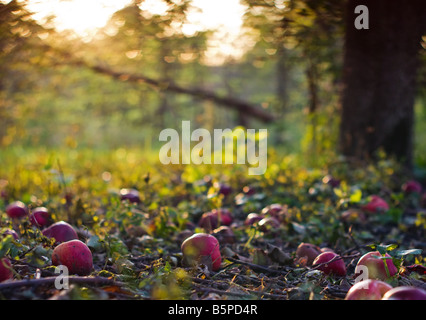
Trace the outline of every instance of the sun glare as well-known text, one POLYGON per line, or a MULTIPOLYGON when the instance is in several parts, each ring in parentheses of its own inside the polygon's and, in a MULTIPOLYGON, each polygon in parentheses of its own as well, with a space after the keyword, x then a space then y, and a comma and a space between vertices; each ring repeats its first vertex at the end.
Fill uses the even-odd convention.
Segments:
MULTIPOLYGON (((238 0, 192 0, 192 4, 195 9, 188 12, 188 23, 180 26, 181 30, 185 35, 190 36, 207 29, 213 29, 217 30, 208 45, 209 49, 206 55, 206 64, 220 64, 227 58, 237 58, 242 55, 244 45, 241 38, 242 17, 246 8, 240 4, 238 0)), ((29 1, 27 5, 30 11, 34 12, 34 19, 45 22, 48 16, 54 16, 53 25, 59 31, 69 30, 86 41, 90 41, 98 29, 103 27, 114 12, 129 4, 132 0, 38 0, 29 1)), ((141 5, 141 9, 146 10, 153 14, 165 14, 169 6, 163 0, 144 0, 141 5)))

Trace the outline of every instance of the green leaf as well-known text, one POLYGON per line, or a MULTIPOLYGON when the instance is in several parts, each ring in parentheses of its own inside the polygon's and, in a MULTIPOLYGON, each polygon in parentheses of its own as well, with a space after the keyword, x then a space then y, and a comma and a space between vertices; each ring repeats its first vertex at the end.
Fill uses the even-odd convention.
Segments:
POLYGON ((357 203, 361 201, 362 197, 362 191, 360 189, 356 189, 351 195, 349 200, 353 203, 357 203))

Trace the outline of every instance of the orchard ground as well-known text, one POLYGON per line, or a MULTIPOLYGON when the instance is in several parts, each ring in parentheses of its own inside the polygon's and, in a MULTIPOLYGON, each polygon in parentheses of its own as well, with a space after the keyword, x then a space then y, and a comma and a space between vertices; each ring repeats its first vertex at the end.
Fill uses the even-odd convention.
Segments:
POLYGON ((389 253, 397 266, 399 273, 386 281, 393 287, 404 285, 424 287, 426 210, 421 193, 403 192, 402 185, 411 179, 395 162, 383 158, 375 165, 366 163, 356 169, 353 164, 336 157, 323 162, 317 167, 306 167, 302 158, 277 154, 270 150, 266 172, 257 176, 247 175, 247 165, 163 165, 158 160, 158 153, 122 149, 111 151, 72 150, 60 151, 10 149, 1 151, 0 182, 1 230, 14 229, 19 236, 18 240, 7 234, 0 241, 0 256, 10 259, 14 272, 12 280, 0 283, 2 299, 141 299, 230 300, 235 299, 342 300, 355 280, 354 273, 357 262, 362 255, 378 248, 389 253), (86 243, 93 255, 93 269, 88 277, 71 276, 69 289, 56 289, 54 285, 55 267, 52 263, 52 252, 56 245, 26 218, 12 221, 4 212, 8 203, 20 200, 30 208, 47 207, 55 222, 65 221, 74 227, 80 240, 86 243), (219 239, 222 262, 220 269, 212 271, 207 260, 191 266, 183 264, 181 245, 186 238, 197 232, 211 233, 219 239), (346 276, 325 274, 296 255, 296 250, 301 242, 313 244, 324 250, 331 250, 341 256, 346 266, 346 276), (226 209, 232 214, 232 222, 224 228, 207 230, 199 225, 202 214, 215 209, 226 209), (362 210, 374 194, 387 202, 389 208, 372 213, 362 210), (266 218, 274 218, 279 224, 246 224, 245 219, 251 213, 257 213, 266 218), (122 201, 119 194, 122 187, 139 191, 140 202, 122 201))

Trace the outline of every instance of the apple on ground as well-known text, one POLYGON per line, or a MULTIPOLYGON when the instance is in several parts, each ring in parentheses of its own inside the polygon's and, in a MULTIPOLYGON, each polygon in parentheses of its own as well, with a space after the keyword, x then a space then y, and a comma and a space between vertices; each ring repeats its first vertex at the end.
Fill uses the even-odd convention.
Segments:
POLYGON ((17 201, 10 203, 6 208, 6 212, 10 219, 19 219, 23 218, 27 216, 29 212, 27 207, 23 202, 19 201, 17 201))
POLYGON ((376 213, 385 212, 389 210, 389 206, 387 202, 382 198, 376 195, 373 195, 368 203, 362 206, 361 208, 364 212, 369 213, 376 213))
POLYGON ((11 229, 4 229, 2 234, 3 236, 12 235, 12 237, 16 240, 20 239, 18 234, 15 230, 11 229))
POLYGON ((208 267, 215 271, 219 270, 221 265, 222 260, 220 250, 219 243, 217 239, 213 236, 205 233, 196 233, 183 241, 181 248, 183 255, 183 264, 192 266, 204 261, 208 267))
POLYGON ((54 222, 53 221, 49 212, 47 208, 43 207, 39 207, 34 209, 30 215, 29 219, 32 225, 36 226, 40 228, 44 228, 52 224, 54 222))
POLYGON ((0 282, 2 282, 13 278, 12 266, 10 260, 6 258, 1 258, 0 261, 0 282))
POLYGON ((264 218, 264 215, 263 215, 256 213, 251 213, 249 214, 248 214, 244 222, 245 225, 249 226, 253 225, 258 222, 264 218))
POLYGON ((123 201, 127 200, 131 203, 140 203, 140 200, 139 191, 135 189, 128 188, 124 188, 120 190, 120 195, 121 201, 123 201))
POLYGON ((408 181, 402 185, 402 189, 404 193, 408 194, 412 193, 416 193, 421 194, 422 190, 422 187, 420 183, 414 180, 409 180, 411 181, 408 181))
POLYGON ((302 264, 306 265, 311 266, 316 257, 321 254, 321 249, 317 246, 313 244, 309 243, 305 243, 304 242, 300 243, 296 250, 296 257, 299 262, 305 262, 302 264))
POLYGON ((343 260, 339 255, 333 252, 323 252, 314 259, 313 264, 314 268, 318 264, 317 269, 328 275, 331 274, 339 276, 345 276, 347 272, 346 271, 346 266, 343 260))
POLYGON ((218 239, 219 243, 226 244, 232 244, 236 242, 236 238, 234 233, 230 226, 221 226, 212 231, 212 235, 218 239))
POLYGON ((392 289, 392 286, 383 281, 374 279, 366 279, 368 280, 363 280, 356 283, 350 288, 346 295, 345 300, 381 300, 385 293, 392 289))
POLYGON ((69 240, 71 241, 64 242, 55 247, 52 253, 52 264, 56 266, 62 265, 67 266, 69 274, 75 274, 83 276, 88 275, 91 273, 93 266, 93 261, 92 254, 90 250, 86 244, 79 240, 69 240))
POLYGON ((58 243, 66 242, 72 240, 78 239, 78 235, 77 233, 71 225, 64 221, 60 221, 53 224, 47 228, 42 231, 43 235, 50 238, 54 238, 58 243))
POLYGON ((383 296, 382 300, 426 300, 426 291, 418 287, 406 286, 399 286, 401 287, 396 287, 386 292, 387 293, 383 296))
POLYGON ((229 210, 225 209, 213 209, 213 210, 209 212, 205 212, 201 217, 199 222, 199 226, 207 230, 211 230, 216 229, 219 225, 219 219, 220 221, 220 225, 223 225, 228 226, 232 223, 233 219, 233 218, 229 210))
POLYGON ((363 271, 358 267, 365 266, 368 271, 368 275, 365 275, 370 279, 374 279, 385 280, 389 278, 385 267, 385 262, 389 272, 389 276, 391 277, 398 273, 398 270, 392 261, 391 257, 387 252, 383 258, 379 251, 372 251, 374 252, 369 252, 363 255, 359 260, 356 267, 356 271, 355 275, 356 277, 360 276, 363 271))
POLYGON ((274 217, 270 216, 264 218, 258 222, 258 226, 261 231, 265 232, 277 229, 280 227, 280 223, 279 220, 274 217))

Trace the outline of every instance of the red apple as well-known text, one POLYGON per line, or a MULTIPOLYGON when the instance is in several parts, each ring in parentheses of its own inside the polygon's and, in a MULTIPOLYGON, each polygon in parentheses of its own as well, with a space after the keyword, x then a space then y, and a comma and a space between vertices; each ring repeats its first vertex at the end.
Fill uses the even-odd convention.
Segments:
POLYGON ((19 219, 27 216, 28 214, 28 209, 24 203, 20 201, 15 201, 7 206, 6 208, 6 212, 8 216, 12 219, 19 219))
POLYGON ((420 183, 414 180, 410 180, 403 184, 402 187, 403 192, 407 193, 416 193, 420 194, 422 191, 422 187, 420 183))
POLYGON ((302 243, 304 242, 300 243, 296 250, 296 256, 297 260, 301 261, 305 261, 306 265, 312 265, 313 262, 317 256, 321 254, 321 251, 319 247, 315 245, 308 243, 302 243))
POLYGON ((382 300, 426 300, 426 291, 422 289, 417 287, 405 286, 400 286, 386 292, 387 293, 383 296, 382 300))
MULTIPOLYGON (((385 280, 388 278, 385 267, 385 260, 389 271, 389 275, 392 276, 398 273, 398 269, 396 267, 393 263, 392 259, 382 259, 378 250, 373 252, 369 252, 363 255, 359 260, 357 264, 357 268, 360 266, 365 266, 368 270, 368 275, 367 275, 369 279, 374 279, 385 280)), ((359 276, 361 273, 359 269, 354 276, 359 276)), ((392 258, 387 252, 385 256, 387 258, 392 258)))
POLYGON ((232 223, 233 219, 231 213, 226 209, 213 209, 212 211, 204 213, 201 217, 199 222, 199 226, 205 229, 209 230, 216 229, 219 225, 218 220, 219 222, 219 215, 220 217, 220 225, 223 225, 228 226, 232 223))
POLYGON ((346 295, 345 300, 381 300, 385 293, 392 289, 392 286, 382 281, 373 279, 366 279, 368 280, 363 280, 356 283, 349 290, 346 295))
POLYGON ((140 203, 140 198, 139 193, 137 190, 133 189, 124 188, 120 190, 120 196, 122 201, 128 200, 129 202, 134 203, 140 203))
POLYGON ((313 262, 313 266, 318 265, 317 269, 320 270, 326 274, 334 274, 338 276, 345 276, 346 274, 346 267, 344 261, 341 259, 336 259, 340 257, 339 255, 333 252, 323 252, 315 258, 313 262), (335 259, 337 260, 330 262, 329 264, 328 262, 335 259))
POLYGON ((12 235, 15 240, 18 240, 19 239, 19 235, 18 234, 15 230, 11 229, 7 229, 3 231, 3 235, 6 236, 8 235, 12 235))
POLYGON ((220 268, 222 260, 221 257, 219 243, 217 239, 213 236, 208 234, 202 233, 196 233, 188 238, 182 243, 181 248, 183 255, 183 260, 185 264, 189 265, 193 265, 199 262, 203 259, 208 259, 211 263, 212 270, 216 271, 220 268))
POLYGON ((372 195, 370 200, 367 204, 361 207, 362 210, 367 213, 376 213, 385 212, 389 210, 389 206, 385 200, 380 197, 376 195, 372 195))
POLYGON ((258 223, 259 230, 263 231, 264 232, 271 230, 277 229, 280 227, 280 223, 279 220, 273 217, 266 217, 261 220, 258 223))
POLYGON ((223 194, 225 197, 231 194, 232 192, 232 188, 231 186, 224 183, 216 183, 218 182, 214 183, 214 186, 219 189, 219 194, 223 194))
POLYGON ((248 226, 251 225, 252 225, 258 222, 264 218, 264 216, 256 213, 251 213, 249 214, 248 214, 244 222, 244 224, 248 226))
POLYGON ((33 210, 29 218, 31 224, 40 228, 43 228, 48 226, 52 224, 52 219, 50 214, 47 209, 48 208, 42 207, 38 207, 33 210))
POLYGON ((83 276, 91 273, 93 267, 93 263, 92 254, 90 250, 86 244, 79 240, 71 240, 60 244, 53 250, 52 255, 52 264, 56 266, 63 265, 67 267, 69 274, 75 274, 83 276))
POLYGON ((212 231, 212 235, 218 239, 219 243, 226 244, 232 244, 236 242, 236 238, 234 233, 232 229, 228 226, 221 226, 212 231))
POLYGON ((77 233, 71 225, 66 222, 62 221, 53 224, 47 228, 42 231, 43 235, 50 238, 54 238, 56 241, 60 243, 65 242, 72 240, 78 239, 78 237, 77 233))
POLYGON ((261 214, 265 215, 269 215, 278 218, 280 214, 285 208, 284 206, 278 203, 274 203, 267 206, 262 209, 261 214))
POLYGON ((13 278, 12 266, 10 260, 6 258, 1 258, 0 261, 0 282, 2 282, 13 278))
POLYGON ((331 175, 325 175, 327 176, 323 177, 322 182, 329 185, 334 188, 338 187, 340 184, 340 180, 337 179, 332 177, 331 175))

